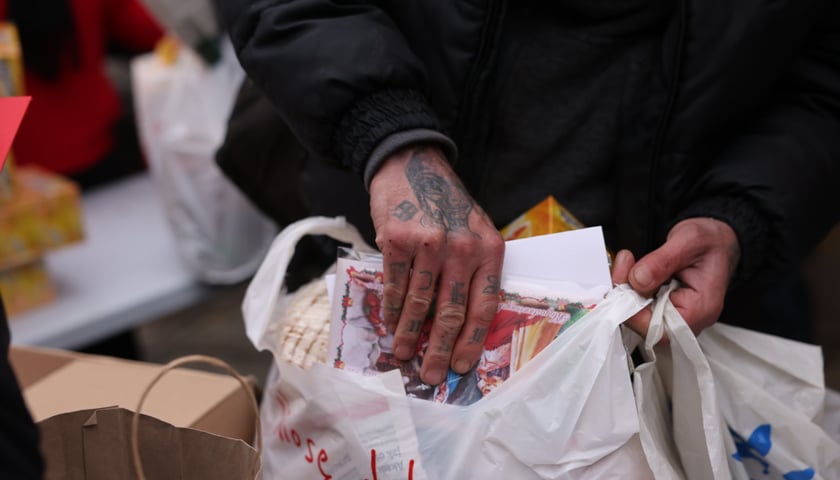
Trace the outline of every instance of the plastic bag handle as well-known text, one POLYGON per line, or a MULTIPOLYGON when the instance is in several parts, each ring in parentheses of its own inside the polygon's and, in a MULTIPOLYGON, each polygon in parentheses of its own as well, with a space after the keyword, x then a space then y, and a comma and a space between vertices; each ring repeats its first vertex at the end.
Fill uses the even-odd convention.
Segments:
POLYGON ((247 336, 259 350, 272 350, 274 346, 267 340, 266 335, 270 328, 272 316, 285 288, 285 275, 296 245, 305 235, 327 235, 339 241, 350 244, 356 251, 376 251, 368 245, 354 226, 346 221, 344 217, 308 217, 289 225, 280 232, 272 243, 267 254, 248 287, 242 305, 242 311, 245 322, 247 336))
POLYGON ((138 436, 139 428, 139 419, 142 407, 148 395, 163 376, 178 367, 188 364, 208 364, 220 368, 236 379, 247 393, 250 403, 255 415, 255 439, 254 446, 256 453, 250 470, 251 478, 255 477, 259 470, 259 463, 262 451, 262 436, 259 409, 253 390, 247 379, 241 375, 232 367, 221 359, 204 355, 187 355, 173 360, 166 364, 148 385, 141 396, 133 416, 131 426, 131 448, 135 473, 139 480, 146 480, 140 456, 138 436))
POLYGON ((690 364, 691 372, 674 372, 673 376, 683 379, 683 390, 674 386, 674 391, 668 393, 672 403, 675 431, 690 423, 705 432, 701 445, 707 450, 702 455, 696 454, 685 456, 680 454, 685 469, 704 478, 727 478, 729 473, 726 453, 723 448, 727 434, 725 428, 721 428, 722 417, 715 390, 715 384, 710 365, 696 337, 670 299, 671 293, 681 285, 677 280, 673 280, 669 284, 661 287, 654 302, 651 321, 645 341, 645 354, 647 361, 657 361, 654 348, 664 336, 668 338, 671 352, 679 351, 680 357, 684 358, 684 364, 690 364), (703 412, 699 419, 691 419, 679 410, 685 399, 680 397, 689 394, 703 412), (685 382, 690 377, 694 382, 685 382))

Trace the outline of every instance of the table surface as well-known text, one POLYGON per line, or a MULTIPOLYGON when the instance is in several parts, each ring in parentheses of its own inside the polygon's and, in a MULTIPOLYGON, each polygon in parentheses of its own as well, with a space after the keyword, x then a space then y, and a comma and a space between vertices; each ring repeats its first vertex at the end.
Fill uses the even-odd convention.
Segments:
POLYGON ((46 264, 57 290, 55 302, 10 318, 12 343, 70 349, 78 348, 191 305, 203 299, 210 290, 195 279, 178 256, 175 241, 166 220, 163 207, 148 174, 140 174, 85 194, 82 201, 86 237, 83 242, 46 253, 46 264))

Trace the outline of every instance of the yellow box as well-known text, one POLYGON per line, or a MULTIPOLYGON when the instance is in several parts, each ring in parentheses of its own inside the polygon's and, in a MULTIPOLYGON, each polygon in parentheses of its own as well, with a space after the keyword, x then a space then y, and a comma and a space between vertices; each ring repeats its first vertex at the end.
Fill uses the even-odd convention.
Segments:
POLYGON ((56 296, 56 290, 42 260, 39 260, 6 270, 0 271, 0 290, 7 313, 10 317, 39 306, 52 302, 56 296))
POLYGON ((513 221, 501 230, 501 234, 505 240, 510 240, 566 231, 583 228, 584 224, 577 219, 574 215, 558 203, 553 196, 549 196, 513 221))
POLYGON ((66 178, 59 175, 49 173, 41 169, 27 166, 18 168, 15 179, 17 185, 22 191, 31 192, 39 199, 40 205, 39 210, 41 222, 41 239, 43 248, 51 249, 78 242, 84 238, 84 232, 81 205, 81 194, 78 185, 66 178))
POLYGON ((41 216, 39 210, 39 198, 32 192, 18 190, 14 196, 0 207, 0 270, 10 269, 34 261, 43 255, 41 216))
POLYGON ((41 257, 46 250, 77 242, 83 238, 83 226, 81 212, 81 201, 79 188, 72 182, 60 176, 49 173, 37 168, 27 167, 18 167, 15 179, 15 194, 0 207, 0 269, 9 269, 41 257))

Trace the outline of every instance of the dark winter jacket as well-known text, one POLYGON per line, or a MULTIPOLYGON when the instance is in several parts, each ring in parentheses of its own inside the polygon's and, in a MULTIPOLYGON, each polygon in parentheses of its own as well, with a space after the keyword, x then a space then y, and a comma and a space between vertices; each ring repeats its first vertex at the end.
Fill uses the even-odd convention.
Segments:
MULTIPOLYGON (((757 0, 682 0, 675 3, 674 11, 658 40, 656 70, 665 87, 661 98, 651 100, 638 114, 639 143, 618 154, 615 172, 622 192, 616 207, 618 222, 608 236, 612 248, 631 248, 638 256, 656 247, 677 219, 707 215, 727 221, 736 230, 742 249, 741 278, 762 270, 786 271, 838 221, 840 185, 840 4, 832 0, 763 1, 757 0)), ((488 101, 486 87, 493 77, 500 29, 517 3, 497 0, 385 0, 377 2, 312 0, 226 0, 218 2, 245 70, 273 102, 285 122, 310 152, 371 176, 370 164, 402 141, 401 132, 422 132, 445 148, 459 175, 478 200, 488 193, 480 191, 482 160, 478 154, 488 141, 483 114, 488 101)))
POLYGON ((10 334, 2 298, 0 298, 0 478, 12 480, 33 480, 42 479, 44 474, 44 465, 39 446, 39 432, 31 417, 23 398, 20 386, 9 360, 10 334))

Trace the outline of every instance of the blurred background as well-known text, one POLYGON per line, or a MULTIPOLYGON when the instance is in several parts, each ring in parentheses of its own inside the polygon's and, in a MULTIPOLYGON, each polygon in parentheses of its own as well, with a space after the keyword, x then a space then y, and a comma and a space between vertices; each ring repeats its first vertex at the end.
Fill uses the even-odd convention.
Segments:
MULTIPOLYGON (((40 65, 25 60, 43 53, 16 49, 16 34, 7 29, 0 32, 0 95, 31 94, 34 98, 0 183, 0 234, 0 289, 11 314, 12 343, 86 351, 162 363, 184 354, 201 353, 220 357, 262 384, 270 364, 270 355, 256 351, 245 336, 240 305, 249 280, 279 227, 260 212, 261 198, 246 199, 216 165, 216 153, 228 133, 228 120, 244 77, 225 39, 208 0, 88 1, 89 11, 72 14, 67 9, 79 3, 55 0, 46 2, 6 1, 5 19, 17 20, 20 39, 49 38, 64 45, 73 33, 97 31, 106 41, 97 46, 83 34, 65 56, 40 65), (25 74, 34 68, 60 76, 60 66, 68 61, 91 66, 84 77, 61 78, 58 90, 25 74), (112 132, 103 139, 82 127, 94 125, 112 132), (88 157, 69 159, 67 151, 84 151, 88 157), (67 23, 68 18, 84 18, 85 25, 67 23), (63 15, 43 15, 45 7, 63 15)), ((835 304, 840 288, 832 278, 840 269, 840 228, 835 228, 803 266, 801 282, 794 285, 794 301, 782 295, 772 299, 784 321, 807 326, 812 339, 824 348, 827 385, 840 390, 840 324, 835 304)), ((302 281, 325 267, 323 249, 309 244, 312 257, 297 260, 302 281)), ((287 147, 284 162, 291 171, 300 168, 300 153, 287 147)), ((273 218, 293 217, 300 208, 290 196, 287 212, 271 212, 273 218)))

